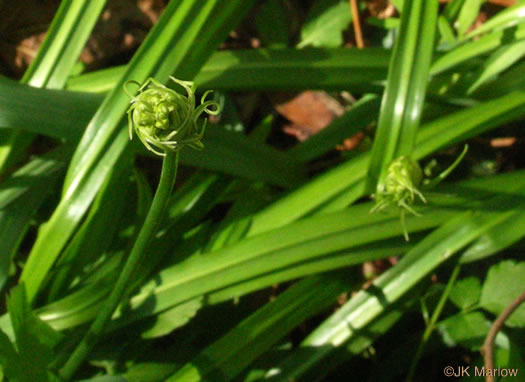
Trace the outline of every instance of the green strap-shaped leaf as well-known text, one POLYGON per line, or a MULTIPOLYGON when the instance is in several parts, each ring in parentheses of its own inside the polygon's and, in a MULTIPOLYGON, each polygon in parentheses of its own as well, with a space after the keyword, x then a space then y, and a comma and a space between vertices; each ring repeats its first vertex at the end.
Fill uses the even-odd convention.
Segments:
POLYGON ((500 47, 502 42, 512 42, 521 40, 525 38, 525 23, 522 22, 514 27, 502 30, 497 30, 481 37, 477 40, 465 42, 464 44, 459 45, 445 54, 439 57, 433 62, 430 74, 435 75, 455 67, 475 57, 482 55, 500 47))
POLYGON ((506 28, 510 28, 524 21, 525 19, 525 4, 522 0, 514 5, 503 10, 467 34, 464 38, 472 38, 488 32, 501 30, 506 28))
MULTIPOLYGON (((113 324, 113 328, 122 326, 132 321, 150 316, 176 306, 194 297, 206 295, 208 303, 217 303, 281 282, 304 276, 366 261, 400 254, 406 251, 407 243, 400 237, 401 229, 397 215, 369 216, 370 203, 353 207, 335 214, 312 217, 251 239, 244 239, 234 245, 204 256, 198 255, 162 271, 132 299, 132 310, 126 310, 126 314, 113 324), (359 229, 351 229, 352 225, 360 225, 371 219, 378 222, 359 229), (153 312, 148 302, 154 299, 155 303, 153 312), (379 241, 382 237, 394 237, 394 239, 379 241)), ((409 231, 413 234, 415 229, 419 230, 436 226, 463 212, 465 208, 472 208, 489 213, 494 212, 494 206, 503 206, 502 211, 513 211, 501 221, 506 224, 515 215, 513 209, 523 201, 523 192, 518 190, 525 188, 525 179, 523 171, 490 177, 479 178, 451 185, 440 185, 439 190, 444 193, 442 197, 429 197, 429 203, 435 207, 420 210, 425 214, 420 218, 410 217, 408 221, 409 231), (498 199, 498 195, 508 195, 506 202, 498 199)), ((111 285, 107 280, 98 283, 94 281, 63 299, 38 310, 39 316, 57 330, 70 328, 87 322, 96 315, 111 285)), ((12 330, 8 317, 0 318, 0 328, 11 337, 12 330)), ((513 234, 507 243, 499 242, 496 250, 509 245, 517 239, 513 234)), ((119 264, 117 255, 115 266, 105 273, 111 278, 112 270, 119 264)), ((180 256, 183 249, 179 246, 176 253, 180 256)))
MULTIPOLYGON (((62 1, 43 42, 35 58, 25 73, 21 82, 36 87, 44 87, 56 89, 63 88, 67 79, 81 52, 107 0, 65 0, 62 1)), ((7 143, 0 148, 0 172, 8 168, 21 157, 34 138, 33 134, 22 134, 16 130, 7 135, 7 143)))
POLYGON ((463 4, 461 8, 456 22, 459 36, 461 39, 474 22, 478 16, 481 6, 486 0, 464 0, 463 4))
MULTIPOLYGON (((359 50, 339 48, 331 49, 261 49, 226 51, 215 52, 194 79, 199 89, 233 90, 280 90, 321 88, 325 89, 373 92, 381 90, 381 82, 385 80, 390 54, 388 50, 371 47, 364 50, 359 50)), ((114 88, 119 78, 126 70, 124 66, 120 66, 84 74, 70 79, 66 87, 70 90, 92 92, 107 92, 114 88)))
POLYGON ((425 96, 429 69, 433 52, 438 10, 438 0, 406 0, 402 16, 399 37, 395 44, 390 64, 386 87, 380 111, 378 125, 371 156, 368 173, 369 190, 374 190, 378 182, 381 182, 390 163, 398 157, 411 154, 415 143, 425 96))
MULTIPOLYGON (((301 348, 311 348, 309 356, 305 357, 304 353, 296 353, 303 363, 310 367, 323 361, 327 354, 322 348, 329 347, 338 347, 354 337, 360 335, 360 330, 363 329, 389 307, 414 287, 422 279, 487 230, 494 226, 508 215, 509 211, 495 213, 482 216, 467 212, 456 217, 440 228, 434 231, 407 253, 397 265, 383 274, 374 282, 372 287, 358 293, 340 309, 310 334, 301 344, 301 348)), ((284 380, 291 379, 301 380, 301 375, 309 368, 295 368, 281 371, 279 377, 284 380)), ((290 364, 294 364, 292 355, 292 360, 286 360, 290 364)))
POLYGON ((342 272, 307 278, 291 287, 283 293, 274 301, 265 305, 256 312, 244 320, 224 336, 201 352, 197 357, 174 374, 166 381, 192 381, 215 380, 220 376, 229 380, 233 378, 271 346, 292 329, 312 315, 325 309, 334 302, 339 295, 352 286, 352 278, 342 272))
POLYGON ((58 178, 65 171, 67 159, 71 156, 71 151, 66 147, 61 147, 41 157, 34 158, 4 181, 0 186, 0 290, 7 280, 14 255, 24 236, 27 231, 29 222, 35 212, 55 188, 58 178))
MULTIPOLYGON (((366 152, 330 170, 271 204, 254 216, 248 235, 254 235, 289 223, 315 211, 321 207, 326 208, 326 212, 338 210, 347 206, 366 194, 365 183, 365 177, 370 155, 366 152)), ((514 92, 502 97, 485 102, 473 107, 450 114, 425 124, 420 130, 413 155, 418 160, 435 151, 453 143, 459 142, 498 126, 507 121, 511 121, 525 115, 525 92, 514 92)))
MULTIPOLYGON (((82 93, 40 89, 24 86, 10 80, 0 78, 0 104, 2 108, 0 115, 0 126, 14 128, 19 128, 60 139, 65 139, 76 143, 81 137, 87 124, 100 104, 101 96, 97 94, 82 93)), ((182 156, 181 163, 212 170, 224 172, 252 179, 260 180, 288 188, 297 184, 304 179, 305 170, 303 166, 288 155, 270 146, 252 142, 242 135, 227 130, 218 126, 207 129, 204 139, 206 150, 200 151, 186 150, 182 156)), ((135 150, 147 153, 141 145, 135 145, 135 150)))
POLYGON ((7 301, 7 306, 15 334, 18 353, 20 355, 19 360, 18 380, 23 381, 29 381, 48 382, 47 372, 48 367, 53 358, 53 348, 62 340, 63 336, 33 315, 27 301, 23 283, 11 290, 11 293, 7 301))
POLYGON ((173 0, 168 6, 128 66, 127 70, 113 91, 109 93, 88 126, 71 161, 64 185, 63 197, 48 223, 40 232, 23 271, 21 278, 26 284, 29 301, 33 301, 43 280, 81 220, 109 172, 117 163, 128 145, 127 133, 121 122, 129 104, 128 96, 120 89, 127 80, 133 80, 141 83, 151 76, 164 83, 171 73, 180 78, 191 79, 209 56, 213 48, 224 38, 241 16, 251 5, 253 1, 243 1, 237 0, 226 3, 215 0, 202 1, 188 0, 173 0))

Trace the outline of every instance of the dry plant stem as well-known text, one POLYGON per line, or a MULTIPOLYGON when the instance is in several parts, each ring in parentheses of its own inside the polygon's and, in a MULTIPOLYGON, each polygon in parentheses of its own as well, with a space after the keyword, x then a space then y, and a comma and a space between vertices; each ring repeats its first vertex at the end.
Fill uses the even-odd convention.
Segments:
POLYGON ((359 12, 357 4, 357 0, 350 0, 350 3, 353 21, 354 30, 356 42, 357 47, 360 49, 364 48, 364 44, 362 35, 362 31, 360 23, 359 12))
POLYGON ((488 2, 493 4, 502 6, 507 7, 509 7, 515 5, 517 2, 517 0, 488 0, 488 2))
MULTIPOLYGON (((491 327, 484 342, 481 352, 484 357, 484 365, 486 370, 490 370, 494 369, 494 341, 497 334, 501 329, 508 318, 525 300, 525 292, 524 292, 508 306, 505 309, 500 315, 494 322, 491 327)), ((494 376, 490 375, 486 375, 486 382, 495 382, 494 376)))
MULTIPOLYGON (((515 5, 517 2, 517 0, 487 0, 487 2, 493 4, 505 7, 509 7, 515 5)), ((440 0, 440 3, 447 3, 451 1, 452 0, 440 0)))
POLYGON ((162 170, 159 184, 150 209, 144 223, 121 273, 113 289, 108 301, 104 306, 81 341, 71 355, 64 366, 60 371, 60 377, 65 380, 70 380, 76 371, 96 344, 103 332, 107 323, 120 303, 121 303, 130 284, 131 277, 136 271, 141 262, 143 255, 153 236, 157 230, 163 216, 167 202, 174 186, 177 171, 178 161, 178 152, 167 151, 164 158, 162 170))

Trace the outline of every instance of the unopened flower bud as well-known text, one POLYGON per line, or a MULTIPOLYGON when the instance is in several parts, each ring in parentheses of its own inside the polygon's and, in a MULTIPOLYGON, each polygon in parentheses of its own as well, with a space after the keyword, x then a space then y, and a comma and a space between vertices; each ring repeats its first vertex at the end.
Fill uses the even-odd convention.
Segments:
POLYGON ((184 88, 186 92, 186 97, 150 78, 142 86, 134 81, 127 81, 140 86, 136 95, 131 97, 131 105, 128 111, 129 133, 131 140, 134 131, 147 149, 159 155, 164 156, 166 150, 177 151, 186 145, 197 149, 202 149, 203 145, 201 141, 205 128, 206 122, 199 126, 198 119, 203 112, 216 116, 219 112, 219 105, 213 101, 206 101, 206 97, 210 92, 206 92, 201 99, 201 105, 195 107, 195 88, 192 82, 178 80, 170 76, 170 79, 184 88))

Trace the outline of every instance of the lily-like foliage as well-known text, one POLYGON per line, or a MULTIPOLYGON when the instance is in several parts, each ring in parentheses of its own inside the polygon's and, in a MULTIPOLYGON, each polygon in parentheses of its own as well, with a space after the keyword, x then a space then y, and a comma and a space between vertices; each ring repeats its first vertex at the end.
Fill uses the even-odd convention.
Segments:
POLYGON ((210 91, 205 92, 201 99, 201 104, 196 108, 195 103, 195 87, 193 82, 179 80, 173 77, 168 77, 174 82, 184 88, 186 96, 182 95, 151 78, 142 85, 135 81, 128 81, 124 89, 131 99, 131 105, 128 110, 129 134, 132 140, 133 130, 146 148, 158 155, 164 156, 166 151, 177 151, 186 145, 199 150, 203 148, 202 139, 206 125, 206 120, 199 126, 198 119, 203 112, 210 115, 217 115, 220 111, 219 106, 215 101, 205 100, 210 91), (137 84, 139 88, 135 96, 131 95, 126 88, 129 84, 137 84))
POLYGON ((377 192, 374 196, 376 202, 375 206, 371 209, 371 213, 382 211, 391 206, 396 206, 400 211, 400 217, 405 239, 409 240, 405 222, 405 214, 408 212, 416 216, 420 216, 420 214, 414 210, 413 206, 418 197, 425 204, 426 200, 423 194, 419 189, 422 185, 425 189, 429 189, 435 186, 444 179, 454 170, 464 157, 469 147, 465 145, 465 148, 456 160, 443 172, 433 179, 423 179, 423 172, 418 162, 408 156, 402 156, 392 161, 388 167, 384 180, 378 183, 377 192))

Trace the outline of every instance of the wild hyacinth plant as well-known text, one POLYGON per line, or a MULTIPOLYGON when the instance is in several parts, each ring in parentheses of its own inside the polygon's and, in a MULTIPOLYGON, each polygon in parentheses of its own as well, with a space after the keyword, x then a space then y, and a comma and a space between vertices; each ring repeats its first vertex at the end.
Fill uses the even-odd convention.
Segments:
MULTIPOLYGON (((158 187, 145 220, 122 271, 112 291, 108 302, 100 312, 85 335, 60 372, 61 377, 69 381, 96 343, 115 310, 122 301, 130 285, 131 277, 136 271, 152 238, 157 231, 162 220, 169 197, 173 189, 177 173, 179 152, 185 145, 199 150, 204 147, 201 141, 203 136, 206 122, 199 126, 198 118, 204 112, 210 115, 217 115, 220 111, 219 105, 213 101, 205 101, 206 97, 210 92, 205 92, 198 107, 195 104, 195 87, 192 82, 180 80, 170 77, 173 82, 182 86, 186 92, 184 96, 150 78, 139 88, 136 96, 131 96, 131 105, 128 111, 130 140, 134 132, 148 149, 163 158, 163 165, 158 187)), ((125 85, 138 82, 130 81, 125 85)))
MULTIPOLYGON (((525 264, 521 256, 525 237, 525 173, 518 158, 523 146, 522 122, 525 115, 525 2, 507 8, 481 1, 389 0, 398 10, 385 20, 374 19, 369 12, 352 15, 348 0, 283 1, 279 0, 171 0, 128 63, 78 74, 79 55, 106 0, 63 0, 35 60, 20 83, 0 75, 0 283, 2 295, 10 297, 0 313, 0 379, 12 381, 56 381, 48 372, 88 382, 112 381, 339 380, 343 374, 360 381, 440 380, 444 366, 469 359, 473 365, 483 362, 479 355, 480 337, 521 291, 525 264), (281 142, 281 121, 267 92, 313 90, 327 91, 347 111, 305 142, 281 142), (185 150, 179 163, 187 167, 176 191, 171 192, 181 146, 200 148, 204 126, 189 116, 200 106, 176 108, 171 102, 186 105, 195 88, 170 81, 169 76, 194 80, 199 88, 219 90, 223 127, 206 132, 206 151, 185 150), (472 139, 473 148, 456 179, 426 192, 441 179, 426 171, 433 157, 447 157, 458 143, 472 139), (162 175, 153 206, 149 180, 144 174, 156 161, 132 162, 145 152, 164 158, 162 175), (363 263, 395 258, 397 263, 379 276, 364 290, 363 263), (374 139, 372 151, 366 143, 348 154, 334 150, 343 140, 361 132, 374 139), (350 27, 361 16, 366 47, 354 50, 350 27), (166 213, 151 242, 145 239, 157 223, 150 216, 163 216, 162 202, 171 191, 166 213), (148 151, 130 144, 126 123, 129 117, 131 136, 144 142, 148 151), (252 293, 279 284, 267 301, 252 293), (372 193, 384 213, 370 214, 372 193), (169 82, 181 95, 163 87, 169 82), (77 350, 75 346, 96 320, 77 350), (341 293, 351 297, 341 306, 341 293), (407 227, 398 222, 402 211, 407 227), (401 236, 410 233, 410 243, 401 236)), ((510 317, 496 338, 497 368, 522 367, 520 350, 525 322, 524 306, 510 317)))

